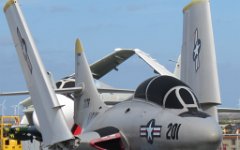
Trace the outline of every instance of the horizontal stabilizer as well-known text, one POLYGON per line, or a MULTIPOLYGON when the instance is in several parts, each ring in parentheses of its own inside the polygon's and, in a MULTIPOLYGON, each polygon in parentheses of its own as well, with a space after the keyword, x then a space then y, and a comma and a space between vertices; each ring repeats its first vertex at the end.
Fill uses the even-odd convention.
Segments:
MULTIPOLYGON (((134 93, 134 90, 124 89, 108 88, 99 88, 97 89, 99 93, 120 93, 129 94, 134 93)), ((71 88, 67 88, 59 89, 55 89, 55 92, 59 94, 69 94, 77 92, 77 93, 81 93, 82 91, 82 87, 75 87, 71 88)), ((29 91, 19 91, 15 92, 0 92, 0 96, 15 96, 24 95, 28 95, 30 94, 29 91)))
POLYGON ((97 89, 99 93, 114 93, 129 94, 134 94, 135 91, 133 90, 126 89, 122 89, 108 88, 99 88, 97 89))

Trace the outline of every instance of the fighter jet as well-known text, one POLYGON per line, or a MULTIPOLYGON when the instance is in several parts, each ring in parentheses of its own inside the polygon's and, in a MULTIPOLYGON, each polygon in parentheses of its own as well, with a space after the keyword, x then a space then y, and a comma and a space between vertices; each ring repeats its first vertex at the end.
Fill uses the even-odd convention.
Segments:
MULTIPOLYGON (((82 46, 79 39, 76 40, 75 52, 76 56, 75 80, 74 101, 74 124, 80 127, 80 135, 73 135, 64 114, 64 109, 67 109, 63 100, 68 100, 69 98, 65 96, 56 94, 53 88, 49 77, 39 55, 30 32, 25 21, 17 0, 9 0, 5 5, 4 10, 12 35, 32 101, 39 121, 39 130, 42 136, 43 144, 50 149, 114 149, 170 149, 168 150, 182 149, 186 150, 194 149, 198 150, 203 149, 217 149, 221 141, 221 131, 216 120, 201 109, 197 97, 193 91, 186 83, 171 76, 163 75, 154 76, 142 82, 136 90, 132 99, 121 102, 109 108, 99 96, 99 92, 94 83, 93 77, 82 46)), ((187 28, 188 34, 193 35, 196 29, 200 30, 200 22, 193 24, 196 19, 192 17, 196 14, 201 18, 205 18, 210 13, 201 13, 209 9, 209 0, 195 0, 184 8, 185 18, 185 23, 192 26, 187 28)), ((199 57, 204 50, 202 41, 199 57)), ((188 75, 193 78, 197 76, 193 74, 188 75)), ((196 66, 200 66, 197 71, 200 72, 201 65, 196 66)), ((193 68, 196 72, 195 64, 193 68)), ((191 57, 193 55, 191 50, 191 57)), ((200 38, 200 32, 198 34, 200 38)))

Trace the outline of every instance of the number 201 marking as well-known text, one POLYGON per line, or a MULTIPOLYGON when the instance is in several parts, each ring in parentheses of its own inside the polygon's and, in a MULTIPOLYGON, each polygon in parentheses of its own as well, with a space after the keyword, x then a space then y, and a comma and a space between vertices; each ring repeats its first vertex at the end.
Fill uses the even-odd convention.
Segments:
POLYGON ((178 140, 178 135, 181 124, 174 123, 176 124, 170 123, 168 126, 168 130, 166 134, 166 138, 169 140, 178 140))

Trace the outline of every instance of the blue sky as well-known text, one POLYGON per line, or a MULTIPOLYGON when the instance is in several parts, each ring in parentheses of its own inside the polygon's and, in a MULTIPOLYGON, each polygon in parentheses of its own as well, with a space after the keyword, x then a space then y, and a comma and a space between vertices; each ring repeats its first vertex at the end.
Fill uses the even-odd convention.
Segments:
MULTIPOLYGON (((169 59, 176 60, 181 50, 182 38, 182 8, 191 0, 137 0, 124 0, 126 1, 108 0, 103 1, 95 0, 89 0, 85 1, 79 0, 66 1, 48 0, 21 0, 20 4, 41 56, 47 70, 53 73, 55 80, 59 79, 74 72, 74 47, 75 39, 79 36, 84 45, 89 62, 92 63, 110 53, 116 48, 138 48, 148 53, 172 72, 176 64, 169 61, 169 59)), ((236 0, 220 1, 212 0, 211 5, 212 17, 218 66, 219 77, 221 88, 222 107, 238 107, 240 96, 240 62, 239 58, 240 54, 239 44, 240 40, 240 8, 240 1, 236 0)), ((0 91, 9 91, 26 90, 25 82, 21 70, 5 17, 3 11, 0 14, 0 91)), ((119 67, 119 72, 112 72, 103 78, 102 80, 111 85, 116 87, 127 88, 136 88, 139 83, 150 76, 154 75, 151 69, 135 56, 119 67)), ((13 113, 11 106, 16 104, 26 97, 0 97, 0 103, 6 98, 6 113, 13 113)), ((4 8, 5 0, 0 0, 0 7, 4 8)))

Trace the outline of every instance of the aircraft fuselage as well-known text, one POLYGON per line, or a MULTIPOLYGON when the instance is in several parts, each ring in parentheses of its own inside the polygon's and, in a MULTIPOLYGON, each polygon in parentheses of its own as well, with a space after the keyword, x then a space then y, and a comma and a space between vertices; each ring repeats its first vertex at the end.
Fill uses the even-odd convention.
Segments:
POLYGON ((197 149, 195 150, 217 149, 221 140, 221 132, 220 128, 214 120, 210 116, 202 117, 191 116, 183 117, 179 116, 175 110, 165 109, 161 107, 154 103, 135 99, 130 101, 126 101, 116 105, 111 108, 104 113, 99 115, 92 119, 89 125, 84 132, 88 132, 98 130, 102 128, 109 127, 114 127, 120 130, 122 135, 126 138, 126 142, 128 145, 128 149, 174 149, 197 149))

